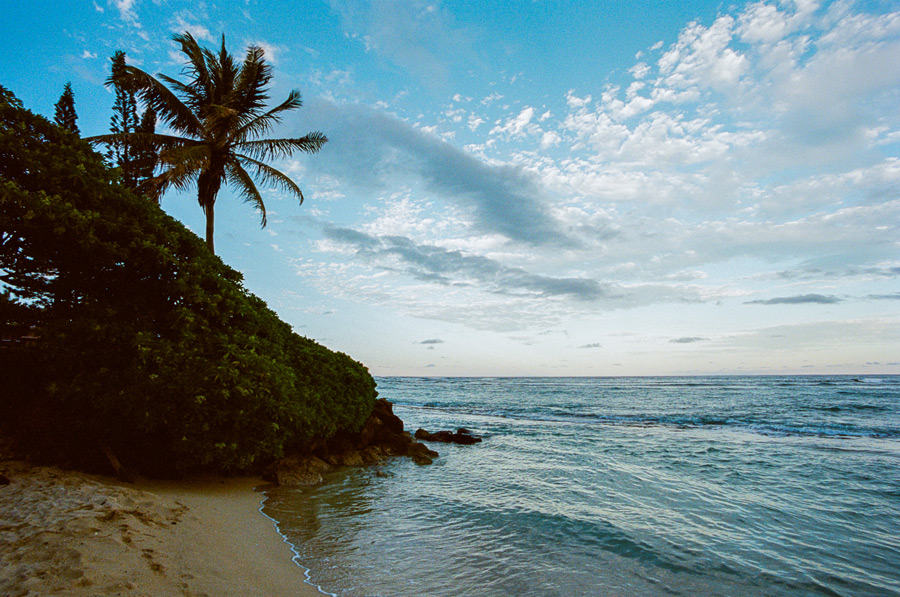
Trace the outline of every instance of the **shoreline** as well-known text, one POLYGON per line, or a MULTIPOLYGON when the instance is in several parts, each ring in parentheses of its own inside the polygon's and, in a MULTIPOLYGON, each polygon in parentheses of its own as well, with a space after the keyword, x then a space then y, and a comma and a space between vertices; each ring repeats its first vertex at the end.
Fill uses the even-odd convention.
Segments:
POLYGON ((295 562, 296 553, 261 508, 266 495, 256 488, 264 483, 256 477, 207 477, 182 481, 146 481, 127 484, 111 478, 14 461, 2 461, 0 471, 11 483, 0 486, 0 595, 47 594, 86 595, 273 595, 322 596, 318 589, 307 582, 307 570, 295 562))

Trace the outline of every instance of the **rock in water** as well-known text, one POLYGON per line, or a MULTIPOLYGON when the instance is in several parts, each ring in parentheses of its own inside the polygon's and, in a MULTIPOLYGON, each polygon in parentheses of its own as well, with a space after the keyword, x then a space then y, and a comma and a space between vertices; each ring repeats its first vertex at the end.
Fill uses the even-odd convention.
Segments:
POLYGON ((417 442, 412 444, 408 454, 416 464, 423 465, 432 464, 434 458, 438 457, 438 453, 430 449, 423 444, 417 442))
POLYGON ((470 445, 481 442, 483 438, 471 434, 468 430, 462 429, 455 432, 445 430, 432 433, 420 428, 415 432, 415 438, 426 441, 449 443, 454 443, 462 445, 470 445))

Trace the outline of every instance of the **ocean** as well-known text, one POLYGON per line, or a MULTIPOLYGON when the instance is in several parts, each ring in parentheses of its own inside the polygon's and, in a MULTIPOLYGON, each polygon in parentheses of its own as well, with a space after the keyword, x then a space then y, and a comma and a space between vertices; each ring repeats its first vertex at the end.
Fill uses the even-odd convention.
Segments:
POLYGON ((321 487, 271 490, 263 509, 294 549, 296 563, 309 570, 310 582, 332 595, 900 595, 900 377, 799 376, 795 377, 539 378, 377 378, 378 390, 411 431, 467 428, 485 440, 474 446, 431 444, 441 454, 432 466, 418 466, 407 459, 395 459, 381 466, 336 470, 321 487))

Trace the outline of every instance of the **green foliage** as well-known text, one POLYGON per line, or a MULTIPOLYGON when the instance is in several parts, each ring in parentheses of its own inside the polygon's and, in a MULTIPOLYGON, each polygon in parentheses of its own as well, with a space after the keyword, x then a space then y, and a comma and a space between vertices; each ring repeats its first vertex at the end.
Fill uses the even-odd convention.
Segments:
POLYGON ((70 82, 65 84, 63 93, 55 105, 55 114, 54 121, 61 127, 78 135, 80 132, 76 124, 77 116, 75 109, 74 96, 70 82))
POLYGON ((22 102, 10 91, 6 88, 0 84, 0 103, 4 103, 17 107, 22 108, 22 102))
POLYGON ((374 406, 375 383, 363 365, 297 335, 242 284, 241 275, 215 257, 196 236, 151 203, 124 189, 88 144, 19 106, 0 96, 0 289, 0 312, 7 323, 40 337, 26 348, 0 348, 0 374, 6 386, 0 396, 0 418, 36 447, 80 460, 108 445, 123 463, 156 472, 193 469, 248 470, 280 456, 286 448, 329 437, 340 430, 357 431, 374 406))

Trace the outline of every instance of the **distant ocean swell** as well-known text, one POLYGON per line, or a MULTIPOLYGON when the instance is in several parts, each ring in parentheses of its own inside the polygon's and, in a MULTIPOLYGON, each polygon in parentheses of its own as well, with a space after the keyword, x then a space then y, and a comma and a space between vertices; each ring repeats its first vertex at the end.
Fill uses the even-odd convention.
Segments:
POLYGON ((440 446, 441 458, 429 468, 398 460, 383 467, 384 479, 368 468, 337 472, 323 488, 273 491, 264 511, 277 520, 316 583, 337 595, 632 595, 753 594, 900 595, 900 379, 890 376, 865 384, 846 377, 757 378, 715 378, 511 379, 379 379, 379 390, 411 428, 450 429, 461 425, 485 436, 485 443, 470 447, 440 446))
MULTIPOLYGON (((713 415, 673 416, 631 415, 611 416, 591 413, 573 414, 564 406, 529 412, 510 412, 489 408, 474 408, 466 406, 449 407, 436 404, 425 404, 418 406, 409 406, 410 409, 438 409, 448 413, 528 420, 538 422, 610 425, 692 427, 725 426, 759 434, 887 438, 900 438, 900 429, 892 427, 859 427, 853 424, 839 423, 821 423, 817 425, 801 424, 795 425, 783 424, 762 420, 731 418, 723 418, 713 415)), ((799 408, 798 413, 820 411, 832 413, 847 412, 888 412, 888 407, 879 405, 857 404, 814 406, 799 408)))

